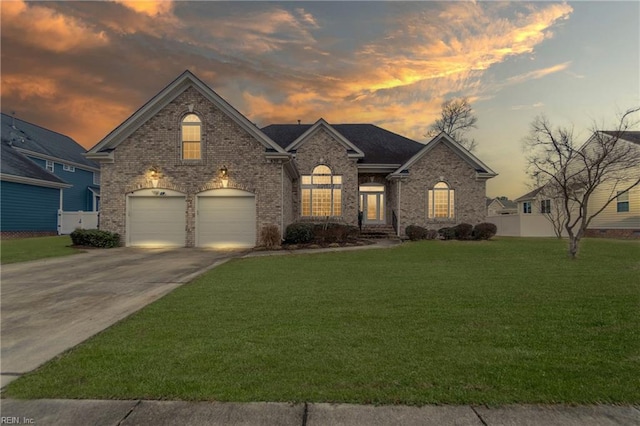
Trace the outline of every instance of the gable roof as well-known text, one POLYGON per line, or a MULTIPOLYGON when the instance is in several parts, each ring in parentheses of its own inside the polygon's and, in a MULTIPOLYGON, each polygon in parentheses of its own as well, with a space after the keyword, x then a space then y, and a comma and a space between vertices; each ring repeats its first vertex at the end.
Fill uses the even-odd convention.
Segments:
POLYGON ((618 137, 627 141, 640 145, 640 131, 625 131, 621 132, 611 131, 601 131, 601 132, 610 136, 618 137))
POLYGON ((3 181, 8 181, 47 187, 62 188, 71 187, 71 185, 44 169, 18 151, 7 141, 3 140, 0 144, 1 145, 0 156, 0 176, 3 181))
POLYGON ((1 137, 2 141, 11 143, 13 147, 23 153, 64 163, 68 163, 78 167, 88 168, 94 170, 99 170, 99 164, 86 158, 83 154, 87 151, 74 140, 69 137, 8 115, 3 113, 1 115, 1 137))
POLYGON ((273 152, 286 155, 284 150, 261 131, 249 120, 192 73, 188 69, 173 81, 141 107, 88 151, 87 157, 98 160, 113 161, 112 151, 123 141, 163 108, 190 87, 194 88, 264 146, 268 152, 273 152))
MULTIPOLYGON (((372 124, 335 124, 330 126, 351 144, 365 155, 359 159, 359 164, 391 164, 398 165, 403 163, 425 146, 425 145, 372 124)), ((314 125, 308 124, 273 124, 260 129, 283 148, 289 147, 314 125)))
POLYGON ((360 158, 364 157, 364 153, 362 151, 322 118, 320 118, 317 122, 312 125, 285 148, 286 151, 295 151, 310 137, 322 129, 326 131, 346 149, 349 157, 356 158, 360 158))
POLYGON ((428 143, 405 163, 396 170, 390 176, 396 177, 407 176, 409 170, 411 166, 439 144, 444 144, 471 166, 476 172, 478 178, 488 179, 498 175, 476 157, 447 134, 442 131, 428 143))
POLYGON ((542 189, 542 187, 539 187, 514 200, 515 202, 519 202, 524 201, 535 199, 537 195, 542 189))

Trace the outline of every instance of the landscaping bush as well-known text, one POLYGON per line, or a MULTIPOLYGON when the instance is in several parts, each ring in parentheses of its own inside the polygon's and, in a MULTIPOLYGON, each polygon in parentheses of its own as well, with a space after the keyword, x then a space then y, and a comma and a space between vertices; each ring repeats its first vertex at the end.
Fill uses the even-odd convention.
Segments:
POLYGON ((267 248, 272 248, 280 246, 281 242, 280 229, 275 225, 267 225, 262 228, 261 233, 261 240, 263 245, 267 248))
POLYGON ((461 223, 453 227, 455 234, 455 238, 459 240, 468 240, 472 238, 473 225, 466 223, 461 223))
POLYGON ((476 240, 487 240, 493 237, 497 232, 497 226, 492 223, 483 222, 485 223, 480 223, 476 225, 473 229, 472 234, 472 238, 476 240))
POLYGON ((454 228, 450 227, 442 227, 444 228, 440 228, 437 232, 441 239, 447 240, 451 240, 456 238, 456 233, 454 228))
POLYGON ((70 236, 74 245, 95 247, 102 248, 109 248, 118 247, 120 244, 120 234, 94 229, 77 229, 70 234, 70 236))
POLYGON ((312 241, 314 237, 313 230, 313 224, 309 223, 295 223, 290 225, 286 228, 285 235, 285 242, 292 244, 301 244, 308 243, 312 241))
POLYGON ((406 227, 405 233, 410 240, 413 241, 421 240, 426 238, 428 230, 427 229, 417 225, 410 225, 406 227))
POLYGON ((316 243, 335 243, 346 242, 351 238, 357 238, 360 230, 356 227, 339 223, 325 223, 321 224, 313 224, 313 238, 316 243))

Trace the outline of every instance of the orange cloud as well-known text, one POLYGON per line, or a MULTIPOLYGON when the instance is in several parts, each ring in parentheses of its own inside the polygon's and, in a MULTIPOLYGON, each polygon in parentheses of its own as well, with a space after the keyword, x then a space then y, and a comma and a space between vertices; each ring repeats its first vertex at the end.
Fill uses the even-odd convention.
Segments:
POLYGON ((159 15, 164 15, 172 13, 173 9, 173 2, 169 0, 155 1, 127 0, 113 0, 116 2, 138 13, 153 17, 159 15))
POLYGON ((109 44, 109 39, 103 31, 95 31, 79 19, 63 15, 43 5, 20 1, 1 2, 2 36, 14 38, 33 46, 55 52, 64 52, 72 50, 93 48, 109 44))

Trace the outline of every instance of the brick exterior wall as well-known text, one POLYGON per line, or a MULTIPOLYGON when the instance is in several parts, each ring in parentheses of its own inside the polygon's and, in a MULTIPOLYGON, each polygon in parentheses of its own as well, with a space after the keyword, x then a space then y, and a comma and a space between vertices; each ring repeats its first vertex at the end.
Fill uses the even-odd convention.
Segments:
MULTIPOLYGON (((348 224, 357 225, 358 211, 358 181, 357 160, 348 157, 346 148, 326 131, 321 128, 298 147, 296 155, 296 162, 301 175, 310 175, 316 166, 323 164, 331 168, 333 174, 342 176, 342 216, 334 219, 343 221, 348 224)), ((296 216, 300 218, 300 192, 297 188, 296 216)))
POLYGON ((5 240, 12 239, 17 239, 38 237, 51 236, 56 236, 59 234, 54 231, 0 231, 0 238, 5 240))
POLYGON ((417 225, 432 229, 436 229, 465 222, 473 225, 485 221, 486 211, 486 180, 476 180, 476 171, 445 144, 440 143, 410 167, 408 178, 403 178, 400 184, 400 235, 404 235, 406 227, 410 225, 417 225), (455 190, 455 217, 451 219, 428 219, 427 214, 427 204, 428 190, 440 181, 446 182, 450 188, 455 190))
POLYGON ((102 164, 101 183, 101 229, 121 233, 121 241, 126 242, 126 195, 138 189, 151 188, 152 184, 146 175, 151 166, 158 166, 161 176, 158 187, 176 190, 186 194, 186 247, 195 245, 195 197, 199 192, 220 186, 218 171, 223 165, 227 167, 229 176, 229 187, 243 189, 255 194, 257 214, 256 234, 258 239, 263 226, 272 224, 281 228, 283 221, 283 210, 282 177, 288 175, 282 172, 282 164, 278 161, 268 161, 265 156, 265 147, 191 86, 145 123, 118 146, 114 153, 115 162, 102 164), (181 161, 181 120, 189 111, 189 105, 193 105, 193 111, 202 121, 202 159, 197 161, 181 161))

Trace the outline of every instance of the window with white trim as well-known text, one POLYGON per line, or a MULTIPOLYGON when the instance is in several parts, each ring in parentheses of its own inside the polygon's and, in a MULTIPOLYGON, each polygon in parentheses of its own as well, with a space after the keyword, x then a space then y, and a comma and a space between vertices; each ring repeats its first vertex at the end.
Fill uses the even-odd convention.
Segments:
POLYGON ((627 191, 621 192, 623 191, 619 191, 618 193, 617 191, 617 212, 620 213, 624 213, 629 212, 630 205, 629 204, 629 192, 627 191))
POLYGON ((100 172, 94 172, 93 175, 93 184, 96 185, 100 185, 100 172))
POLYGON ((52 173, 54 172, 54 162, 50 160, 46 160, 46 164, 45 166, 46 170, 52 173))
POLYGON ((523 207, 523 213, 526 214, 531 214, 532 212, 532 204, 530 201, 526 201, 522 203, 523 207))
POLYGON ((311 175, 305 175, 301 176, 301 191, 302 195, 301 212, 301 216, 340 216, 342 213, 342 176, 333 174, 331 169, 325 165, 320 165, 314 168, 311 175))
POLYGON ((201 133, 202 123, 199 117, 195 114, 188 114, 183 119, 181 125, 182 160, 201 160, 201 133))
POLYGON ((541 200, 540 208, 540 212, 544 214, 550 214, 551 212, 551 200, 549 199, 545 199, 547 200, 541 200))
POLYGON ((75 167, 67 164, 63 164, 63 170, 69 172, 75 172, 75 167))
POLYGON ((428 218, 433 219, 453 218, 455 214, 455 191, 449 187, 447 183, 441 181, 435 184, 433 188, 428 190, 428 218))

